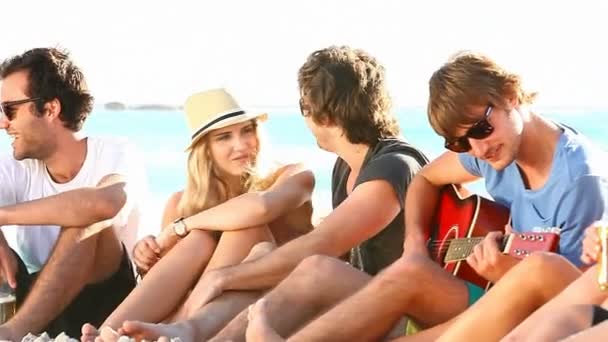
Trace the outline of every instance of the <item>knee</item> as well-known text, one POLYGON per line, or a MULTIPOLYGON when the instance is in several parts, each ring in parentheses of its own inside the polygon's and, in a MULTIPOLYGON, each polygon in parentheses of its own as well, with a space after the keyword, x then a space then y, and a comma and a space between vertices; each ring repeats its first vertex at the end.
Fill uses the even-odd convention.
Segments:
POLYGON ((86 232, 86 229, 76 228, 61 228, 60 233, 55 244, 52 254, 57 256, 62 255, 67 255, 77 252, 82 262, 93 261, 95 258, 96 251, 99 245, 100 235, 104 232, 90 235, 86 232))
POLYGON ((546 279, 554 279, 554 285, 561 284, 562 277, 556 277, 556 275, 562 275, 566 278, 570 266, 568 260, 558 254, 550 253, 534 253, 522 260, 516 268, 511 272, 507 273, 507 276, 503 277, 505 280, 509 279, 521 289, 525 288, 529 291, 533 290, 540 294, 545 292, 551 288, 547 286, 546 279), (512 273, 512 277, 508 275, 512 273))
POLYGON ((252 247, 248 256, 248 258, 253 257, 259 257, 265 255, 269 253, 275 249, 275 247, 274 243, 268 241, 264 241, 256 244, 252 247))
POLYGON ((340 268, 346 267, 345 262, 335 258, 323 255, 314 255, 306 258, 298 264, 293 273, 298 278, 307 280, 309 282, 313 283, 313 285, 322 279, 327 279, 329 275, 336 274, 340 268))
POLYGON ((520 267, 523 272, 533 272, 536 276, 533 278, 538 278, 542 275, 546 275, 550 276, 553 275, 567 267, 569 262, 563 256, 553 253, 538 252, 540 253, 534 253, 527 257, 520 263, 520 267))
POLYGON ((66 244, 77 244, 82 242, 97 241, 99 234, 94 233, 86 229, 78 228, 73 228, 61 227, 59 235, 57 241, 66 244))
POLYGON ((401 257, 383 271, 383 277, 390 280, 395 279, 401 281, 405 279, 411 280, 416 279, 428 273, 430 263, 434 263, 430 259, 423 257, 406 257, 408 258, 401 257))
POLYGON ((262 241, 264 242, 259 242, 254 245, 249 251, 248 255, 241 262, 250 262, 258 259, 268 254, 276 248, 273 242, 266 241, 262 241))

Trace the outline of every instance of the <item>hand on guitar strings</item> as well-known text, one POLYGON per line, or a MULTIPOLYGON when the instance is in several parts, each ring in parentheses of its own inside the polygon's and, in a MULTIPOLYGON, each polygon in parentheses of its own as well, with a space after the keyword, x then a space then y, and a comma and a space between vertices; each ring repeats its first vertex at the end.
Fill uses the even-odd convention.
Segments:
POLYGON ((502 253, 499 248, 499 242, 503 240, 504 234, 496 231, 488 233, 481 243, 477 244, 473 249, 473 251, 466 260, 469 265, 480 275, 491 282, 495 283, 509 270, 518 262, 518 259, 502 253))

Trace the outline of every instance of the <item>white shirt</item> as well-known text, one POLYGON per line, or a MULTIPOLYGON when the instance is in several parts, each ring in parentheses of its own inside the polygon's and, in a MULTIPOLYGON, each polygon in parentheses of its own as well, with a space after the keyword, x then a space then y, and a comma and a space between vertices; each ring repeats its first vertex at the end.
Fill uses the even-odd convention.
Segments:
MULTIPOLYGON (((107 175, 115 174, 123 176, 127 182, 127 203, 113 221, 118 235, 127 247, 127 251, 131 251, 137 232, 142 202, 147 191, 143 162, 133 145, 122 139, 106 139, 88 137, 87 142, 87 151, 84 163, 76 176, 70 182, 59 184, 52 180, 44 163, 38 160, 30 159, 18 161, 10 155, 0 156, 0 207, 42 198, 83 187, 95 187, 107 175)), ((3 226, 2 230, 10 247, 17 252, 31 273, 40 271, 47 261, 60 233, 59 226, 21 226, 3 226)))

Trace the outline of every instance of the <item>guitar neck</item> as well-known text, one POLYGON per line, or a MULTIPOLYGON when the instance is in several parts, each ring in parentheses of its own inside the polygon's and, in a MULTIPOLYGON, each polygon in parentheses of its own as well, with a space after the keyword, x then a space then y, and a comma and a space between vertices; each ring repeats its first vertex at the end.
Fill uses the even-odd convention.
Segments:
MULTIPOLYGON (((472 254, 474 246, 482 242, 485 237, 471 237, 469 238, 463 238, 453 239, 449 241, 449 245, 443 262, 447 263, 461 261, 465 260, 468 256, 472 254)), ((505 236, 499 246, 500 251, 504 253, 505 250, 508 250, 508 247, 512 240, 510 236, 505 236)))

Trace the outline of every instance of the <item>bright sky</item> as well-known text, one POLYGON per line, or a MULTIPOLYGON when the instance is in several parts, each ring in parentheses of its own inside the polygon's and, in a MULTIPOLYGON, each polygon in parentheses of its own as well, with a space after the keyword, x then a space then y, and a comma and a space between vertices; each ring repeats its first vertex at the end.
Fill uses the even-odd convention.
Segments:
POLYGON ((451 54, 461 49, 475 49, 486 53, 523 75, 527 85, 540 92, 540 105, 608 106, 605 83, 608 78, 607 21, 608 1, 457 1, 311 0, 301 1, 287 0, 199 1, 195 2, 106 0, 96 2, 7 0, 2 2, 2 38, 0 46, 0 59, 33 47, 59 45, 67 48, 84 71, 98 103, 113 100, 136 102, 181 104, 190 93, 212 87, 228 86, 246 106, 284 105, 293 106, 297 103, 296 71, 311 51, 333 44, 344 44, 366 49, 386 66, 391 93, 398 106, 422 106, 426 103, 428 78, 451 54))

